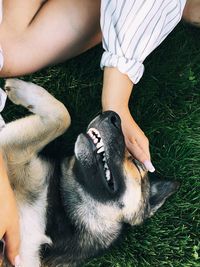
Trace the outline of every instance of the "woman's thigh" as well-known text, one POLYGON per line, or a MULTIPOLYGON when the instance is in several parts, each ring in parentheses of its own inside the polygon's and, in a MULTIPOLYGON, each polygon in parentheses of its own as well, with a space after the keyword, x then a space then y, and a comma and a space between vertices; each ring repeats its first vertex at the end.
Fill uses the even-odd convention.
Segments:
POLYGON ((101 41, 100 18, 100 0, 49 0, 42 6, 32 21, 22 32, 18 33, 10 29, 3 28, 4 24, 3 23, 0 32, 0 41, 3 51, 5 64, 0 74, 2 76, 18 76, 36 71, 48 65, 60 62, 77 55, 95 45, 101 41))
POLYGON ((24 0, 14 0, 16 1, 10 0, 3 0, 3 18, 4 16, 3 23, 3 27, 7 30, 12 31, 16 33, 19 33, 26 29, 26 28, 32 20, 40 8, 44 1, 45 0, 28 0, 30 1, 24 0))

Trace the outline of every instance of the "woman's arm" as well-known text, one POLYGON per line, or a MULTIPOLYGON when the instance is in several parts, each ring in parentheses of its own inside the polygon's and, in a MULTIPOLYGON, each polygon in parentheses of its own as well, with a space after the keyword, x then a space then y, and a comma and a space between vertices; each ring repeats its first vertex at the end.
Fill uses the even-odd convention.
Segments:
POLYGON ((4 164, 2 155, 0 152, 0 239, 4 238, 6 245, 6 250, 7 256, 11 263, 15 266, 19 266, 20 264, 20 260, 18 255, 19 253, 20 236, 19 233, 19 219, 17 207, 14 195, 10 185, 4 164))
POLYGON ((103 47, 105 51, 101 60, 101 68, 104 68, 104 79, 102 101, 104 111, 110 109, 115 111, 120 115, 122 122, 122 127, 127 147, 134 157, 143 163, 149 171, 154 171, 154 168, 150 161, 149 144, 148 140, 142 131, 135 122, 130 113, 128 106, 129 98, 134 84, 138 83, 144 72, 144 67, 143 63, 147 56, 165 39, 178 23, 181 19, 186 0, 180 1, 174 0, 170 1, 166 0, 161 1, 157 0, 153 1, 139 1, 141 0, 129 1, 101 0, 101 26, 103 37, 103 47))
POLYGON ((133 84, 127 75, 123 74, 116 68, 111 68, 105 67, 104 72, 104 79, 102 97, 102 102, 103 110, 112 110, 118 113, 121 118, 122 124, 122 129, 124 134, 125 140, 126 145, 131 154, 137 159, 145 165, 146 169, 151 172, 155 171, 155 170, 150 160, 149 142, 143 131, 139 127, 134 120, 131 115, 128 106, 129 100, 133 86, 133 84))

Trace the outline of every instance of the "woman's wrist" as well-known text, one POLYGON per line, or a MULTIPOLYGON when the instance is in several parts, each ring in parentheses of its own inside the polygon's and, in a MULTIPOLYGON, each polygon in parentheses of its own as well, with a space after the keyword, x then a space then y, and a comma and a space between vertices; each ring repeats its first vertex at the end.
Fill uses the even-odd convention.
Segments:
POLYGON ((116 68, 111 68, 105 67, 104 72, 103 88, 102 93, 102 106, 103 110, 107 110, 111 109, 116 111, 123 110, 127 110, 128 108, 128 104, 131 92, 132 92, 133 84, 127 75, 122 73, 116 68))
POLYGON ((102 96, 102 107, 104 111, 108 110, 112 110, 118 113, 121 119, 122 129, 124 136, 126 145, 130 153, 138 160, 144 164, 149 171, 153 172, 155 169, 150 161, 149 142, 143 131, 140 128, 134 120, 130 113, 128 105, 133 86, 133 84, 127 75, 122 73, 116 68, 104 68, 104 76, 102 96))

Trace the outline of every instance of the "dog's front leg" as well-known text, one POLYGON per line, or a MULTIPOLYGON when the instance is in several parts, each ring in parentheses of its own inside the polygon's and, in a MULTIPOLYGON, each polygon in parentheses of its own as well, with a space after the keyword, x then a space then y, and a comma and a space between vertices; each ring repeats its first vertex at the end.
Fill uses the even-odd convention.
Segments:
POLYGON ((10 100, 15 104, 24 106, 37 115, 30 116, 7 124, 0 133, 0 147, 8 151, 11 149, 13 154, 15 152, 18 158, 20 149, 20 155, 24 154, 26 160, 28 155, 33 155, 39 151, 47 144, 54 139, 59 136, 67 129, 70 124, 70 117, 68 112, 64 105, 57 100, 44 89, 32 83, 25 82, 17 79, 8 79, 5 85, 5 89, 10 100))
POLYGON ((48 168, 44 162, 40 159, 36 155, 44 146, 64 132, 70 124, 70 118, 67 110, 62 103, 57 100, 42 88, 31 83, 27 83, 16 79, 10 79, 6 81, 5 89, 11 101, 16 104, 21 105, 27 108, 36 114, 10 123, 5 126, 0 133, 0 148, 4 153, 8 170, 9 178, 14 189, 19 204, 21 232, 21 250, 20 254, 22 259, 22 267, 40 267, 39 251, 40 245, 48 241, 45 236, 45 214, 47 189, 44 183, 44 181, 48 172, 48 168))

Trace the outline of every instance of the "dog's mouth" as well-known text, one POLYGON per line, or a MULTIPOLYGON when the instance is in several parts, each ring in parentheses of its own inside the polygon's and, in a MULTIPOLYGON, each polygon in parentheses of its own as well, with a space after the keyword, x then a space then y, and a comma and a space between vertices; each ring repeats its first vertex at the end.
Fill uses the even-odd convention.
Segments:
POLYGON ((113 178, 112 173, 108 165, 108 162, 106 158, 105 147, 103 140, 99 132, 96 128, 89 128, 88 132, 87 130, 87 135, 89 136, 93 143, 95 147, 95 152, 98 157, 99 158, 98 163, 100 163, 103 168, 104 175, 106 183, 108 187, 111 191, 114 191, 115 189, 114 179, 113 178))

